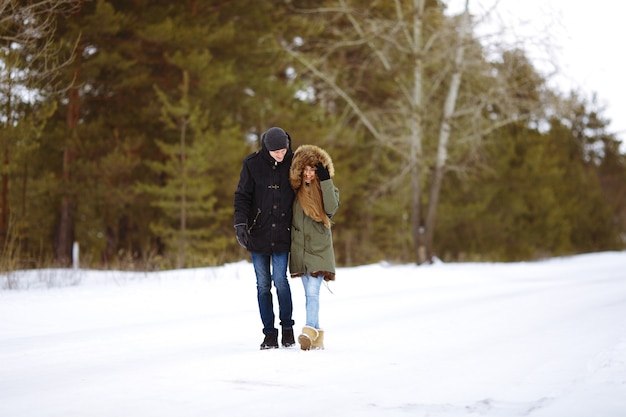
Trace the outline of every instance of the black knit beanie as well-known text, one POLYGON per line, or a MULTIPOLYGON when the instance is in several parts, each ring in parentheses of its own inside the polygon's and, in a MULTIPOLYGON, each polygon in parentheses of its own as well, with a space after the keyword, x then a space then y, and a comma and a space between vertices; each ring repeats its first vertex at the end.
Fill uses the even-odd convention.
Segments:
POLYGON ((263 134, 263 141, 266 148, 270 151, 274 151, 282 149, 285 149, 289 147, 289 142, 287 133, 282 129, 278 127, 272 127, 263 134))

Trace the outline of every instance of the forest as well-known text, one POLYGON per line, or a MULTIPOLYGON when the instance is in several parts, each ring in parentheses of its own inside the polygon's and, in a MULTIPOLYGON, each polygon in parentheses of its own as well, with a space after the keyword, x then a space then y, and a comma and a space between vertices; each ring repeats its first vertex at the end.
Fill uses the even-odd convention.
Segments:
POLYGON ((323 147, 333 158, 342 203, 332 225, 337 262, 341 267, 378 262, 415 263, 474 261, 518 261, 626 248, 626 157, 594 92, 558 91, 549 87, 549 76, 538 70, 524 49, 496 38, 480 38, 475 29, 481 17, 470 14, 468 4, 459 15, 448 14, 443 0, 179 0, 0 0, 0 271, 71 266, 78 247, 81 268, 159 270, 220 265, 250 257, 236 242, 233 224, 233 198, 243 158, 260 148, 259 136, 271 126, 280 126, 290 134, 294 149, 305 143, 323 147))

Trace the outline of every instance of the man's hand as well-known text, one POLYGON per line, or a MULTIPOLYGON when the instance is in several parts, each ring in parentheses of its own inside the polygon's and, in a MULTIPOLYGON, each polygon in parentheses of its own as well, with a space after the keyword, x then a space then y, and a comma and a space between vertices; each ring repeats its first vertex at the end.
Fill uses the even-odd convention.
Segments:
POLYGON ((237 224, 236 226, 235 224, 237 242, 245 249, 247 249, 248 244, 249 240, 249 233, 247 229, 247 225, 245 224, 237 224))

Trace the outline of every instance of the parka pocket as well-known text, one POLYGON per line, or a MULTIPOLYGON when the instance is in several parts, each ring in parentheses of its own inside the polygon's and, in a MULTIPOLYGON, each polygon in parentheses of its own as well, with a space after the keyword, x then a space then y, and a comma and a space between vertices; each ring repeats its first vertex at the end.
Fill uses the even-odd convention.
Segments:
POLYGON ((291 234, 290 232, 291 238, 291 242, 299 241, 301 239, 302 234, 301 230, 294 225, 292 223, 291 230, 291 234))
POLYGON ((320 255, 324 253, 329 250, 331 243, 331 230, 321 223, 315 222, 313 225, 313 229, 311 229, 310 237, 307 241, 308 251, 315 254, 320 255))
POLYGON ((318 222, 312 222, 313 225, 316 232, 321 235, 326 235, 330 234, 331 230, 322 223, 318 222))

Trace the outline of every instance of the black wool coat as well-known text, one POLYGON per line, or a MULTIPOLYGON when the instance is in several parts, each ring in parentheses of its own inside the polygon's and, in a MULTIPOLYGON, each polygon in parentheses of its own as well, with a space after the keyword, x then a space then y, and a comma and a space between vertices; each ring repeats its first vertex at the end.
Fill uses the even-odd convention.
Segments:
POLYGON ((250 233, 249 243, 247 249, 251 252, 266 254, 279 253, 286 253, 290 252, 291 238, 290 230, 292 219, 292 207, 294 199, 294 193, 289 181, 289 173, 293 152, 290 145, 282 162, 277 163, 270 155, 264 143, 260 150, 247 156, 243 162, 238 185, 234 198, 234 224, 246 224, 250 233))

